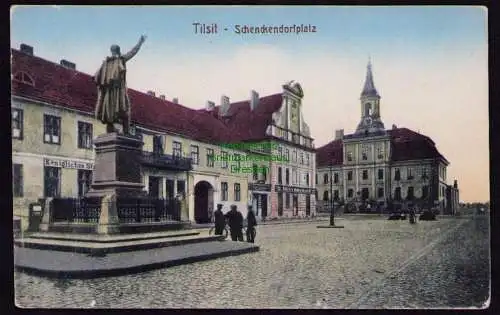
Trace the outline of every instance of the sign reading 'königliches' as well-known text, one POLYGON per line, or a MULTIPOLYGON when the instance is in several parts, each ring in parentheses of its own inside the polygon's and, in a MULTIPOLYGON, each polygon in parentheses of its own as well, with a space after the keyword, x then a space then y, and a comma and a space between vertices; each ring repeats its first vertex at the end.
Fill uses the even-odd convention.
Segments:
POLYGON ((89 163, 76 161, 68 159, 58 159, 44 158, 44 166, 55 167, 74 169, 80 169, 93 170, 93 163, 89 163))

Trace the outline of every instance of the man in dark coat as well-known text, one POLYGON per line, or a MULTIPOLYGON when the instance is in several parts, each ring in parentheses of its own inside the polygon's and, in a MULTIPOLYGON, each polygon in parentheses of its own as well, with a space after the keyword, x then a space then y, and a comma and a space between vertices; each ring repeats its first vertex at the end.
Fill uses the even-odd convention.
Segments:
POLYGON ((256 227, 257 223, 255 215, 253 211, 253 207, 252 206, 248 206, 247 221, 247 232, 246 230, 247 238, 247 242, 252 243, 254 243, 254 235, 253 231, 255 230, 255 225, 256 227))
POLYGON ((225 216, 228 220, 228 222, 230 229, 231 239, 234 241, 243 241, 243 235, 242 231, 243 227, 243 217, 241 213, 242 212, 237 211, 237 209, 236 205, 231 205, 230 210, 225 216))
POLYGON ((217 204, 217 209, 214 213, 215 229, 215 235, 222 235, 223 233, 224 228, 226 224, 225 220, 226 220, 222 210, 223 205, 221 204, 217 204))

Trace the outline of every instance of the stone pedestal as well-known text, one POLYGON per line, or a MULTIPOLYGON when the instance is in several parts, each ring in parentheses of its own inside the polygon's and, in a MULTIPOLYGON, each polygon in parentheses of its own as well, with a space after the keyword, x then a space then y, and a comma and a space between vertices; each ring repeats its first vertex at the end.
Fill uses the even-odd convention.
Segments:
POLYGON ((110 195, 114 195, 118 197, 125 196, 132 197, 145 195, 144 187, 141 176, 141 159, 143 142, 137 137, 113 133, 97 136, 94 142, 95 146, 95 163, 91 188, 86 195, 88 197, 102 197, 110 195))
POLYGON ((94 142, 95 146, 95 163, 91 188, 86 195, 88 197, 102 197, 101 206, 101 212, 97 229, 98 234, 114 234, 119 232, 119 222, 116 204, 116 197, 140 197, 146 195, 142 181, 141 174, 141 161, 143 142, 137 137, 113 133, 97 136, 94 142))
POLYGON ((52 208, 52 203, 53 198, 50 197, 45 200, 44 209, 44 213, 42 219, 42 221, 39 227, 40 231, 47 232, 50 230, 50 220, 53 209, 52 208))

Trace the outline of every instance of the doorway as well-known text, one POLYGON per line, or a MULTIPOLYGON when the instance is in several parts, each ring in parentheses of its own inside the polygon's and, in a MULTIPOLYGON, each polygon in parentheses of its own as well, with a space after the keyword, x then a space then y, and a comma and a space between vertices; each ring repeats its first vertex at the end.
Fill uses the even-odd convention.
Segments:
POLYGON ((308 193, 308 195, 306 195, 306 216, 310 216, 311 208, 310 210, 311 204, 311 197, 308 193))
POLYGON ((262 217, 267 217, 267 195, 265 194, 261 194, 260 197, 261 201, 262 217))
POLYGON ((210 219, 209 212, 213 205, 213 188, 211 184, 205 181, 201 181, 196 184, 194 190, 195 198, 194 207, 195 205, 194 218, 196 223, 209 223, 210 219))
POLYGON ((149 176, 148 191, 148 195, 153 198, 159 198, 160 196, 160 184, 162 179, 161 177, 153 176, 149 176))

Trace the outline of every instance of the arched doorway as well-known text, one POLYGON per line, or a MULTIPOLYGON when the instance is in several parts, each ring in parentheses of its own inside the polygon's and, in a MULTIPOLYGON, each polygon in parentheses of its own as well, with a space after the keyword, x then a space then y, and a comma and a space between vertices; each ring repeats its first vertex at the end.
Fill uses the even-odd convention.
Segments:
POLYGON ((209 213, 213 213, 213 188, 211 184, 205 181, 200 181, 195 185, 194 192, 195 199, 194 206, 195 206, 194 217, 196 223, 210 223, 210 217, 209 213))

